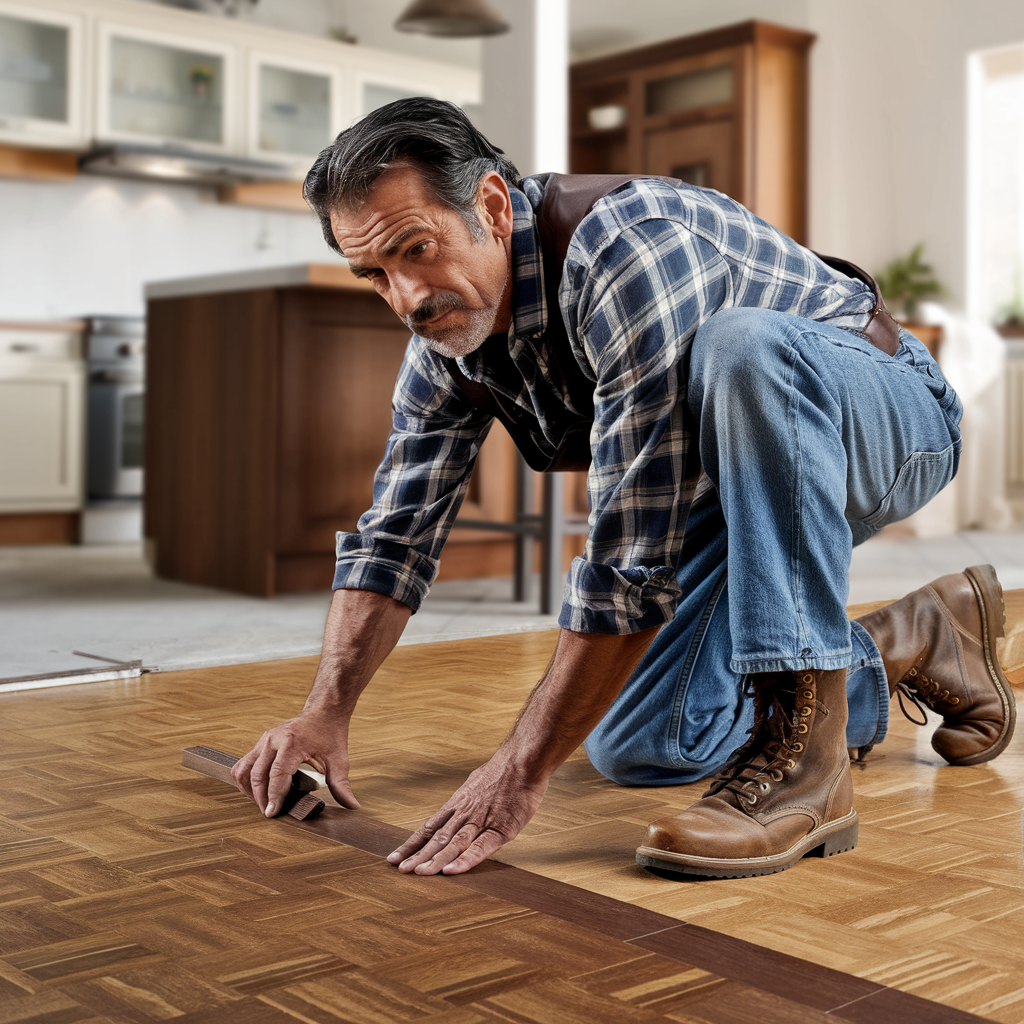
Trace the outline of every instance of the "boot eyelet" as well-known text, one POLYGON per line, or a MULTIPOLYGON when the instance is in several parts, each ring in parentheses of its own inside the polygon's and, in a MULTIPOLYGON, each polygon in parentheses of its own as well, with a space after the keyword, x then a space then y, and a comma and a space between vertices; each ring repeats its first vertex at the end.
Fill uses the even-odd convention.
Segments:
POLYGON ((801 734, 805 734, 810 730, 806 722, 800 722, 797 727, 797 732, 801 734))
POLYGON ((780 769, 776 769, 771 772, 771 776, 774 781, 779 782, 784 779, 784 774, 780 769))
POLYGON ((950 704, 955 705, 959 704, 960 701, 959 698, 954 696, 950 700, 950 704))
POLYGON ((919 671, 915 668, 913 668, 909 671, 909 675, 912 677, 916 677, 919 671))
POLYGON ((814 693, 809 690, 805 690, 802 695, 804 699, 810 700, 814 698, 814 693))
POLYGON ((944 700, 948 698, 950 694, 948 689, 943 689, 940 696, 944 700))
POLYGON ((812 712, 812 707, 806 706, 800 709, 799 713, 801 717, 805 717, 809 716, 812 712))
POLYGON ((805 684, 809 684, 813 682, 814 678, 812 673, 808 673, 804 675, 802 680, 805 684))
POLYGON ((791 749, 796 752, 802 752, 804 748, 803 744, 799 742, 795 742, 791 745, 791 749))
POLYGON ((767 782, 763 782, 758 785, 762 793, 768 793, 771 787, 767 782))
POLYGON ((790 758, 787 762, 787 767, 791 769, 795 767, 795 760, 790 758))
POLYGON ((752 806, 757 803, 758 798, 755 794, 751 794, 748 798, 748 803, 752 806))

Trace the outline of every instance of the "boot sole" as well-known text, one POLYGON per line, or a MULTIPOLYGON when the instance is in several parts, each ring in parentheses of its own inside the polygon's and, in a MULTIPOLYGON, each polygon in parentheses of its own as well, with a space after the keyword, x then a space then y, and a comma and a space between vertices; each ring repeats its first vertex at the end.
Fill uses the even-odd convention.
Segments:
POLYGON ((1011 686, 998 661, 996 641, 1005 634, 1005 607, 1002 590, 993 567, 989 564, 966 568, 965 573, 973 588, 983 613, 981 617, 983 633, 982 642, 989 673, 1000 697, 1004 711, 1004 727, 995 744, 976 754, 948 762, 958 766, 965 766, 983 763, 994 758, 1005 749, 1013 735, 1016 721, 1016 702, 1011 686))
POLYGON ((791 867, 804 857, 810 855, 828 857, 854 849, 858 841, 858 816, 854 809, 846 815, 814 830, 783 853, 764 857, 727 859, 702 857, 665 851, 645 846, 639 847, 636 854, 637 863, 656 872, 698 878, 730 878, 751 877, 781 872, 791 867))

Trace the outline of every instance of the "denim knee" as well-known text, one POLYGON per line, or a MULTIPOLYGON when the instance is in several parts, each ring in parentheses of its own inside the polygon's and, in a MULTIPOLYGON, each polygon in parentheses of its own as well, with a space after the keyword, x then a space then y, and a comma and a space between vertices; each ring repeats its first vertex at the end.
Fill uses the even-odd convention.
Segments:
POLYGON ((635 759, 628 756, 621 743, 615 742, 610 730, 602 727, 604 723, 600 723, 585 740, 584 746, 589 759, 594 768, 611 781, 623 786, 642 784, 635 771, 640 766, 636 764, 635 759))

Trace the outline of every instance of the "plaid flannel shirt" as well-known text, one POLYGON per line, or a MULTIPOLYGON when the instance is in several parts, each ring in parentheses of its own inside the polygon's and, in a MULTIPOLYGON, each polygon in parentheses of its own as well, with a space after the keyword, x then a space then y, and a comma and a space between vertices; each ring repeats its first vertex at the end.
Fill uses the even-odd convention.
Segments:
MULTIPOLYGON (((553 451, 560 434, 557 423, 572 402, 546 374, 547 354, 540 340, 549 315, 563 315, 574 357, 595 385, 588 494, 591 511, 585 555, 572 561, 558 623, 571 631, 623 634, 658 626, 672 617, 681 594, 674 574, 699 470, 695 439, 684 421, 688 349, 699 326, 719 309, 736 306, 768 308, 854 330, 864 329, 875 300, 867 285, 834 272, 808 251, 725 195, 687 185, 676 187, 652 178, 633 181, 600 200, 579 226, 570 244, 554 313, 544 292, 542 258, 534 214, 543 193, 537 182, 527 178, 523 191, 511 190, 514 213, 512 240, 513 321, 507 337, 494 337, 458 363, 467 378, 485 383, 537 417, 536 443, 553 451), (486 355, 496 343, 507 347, 513 369, 497 374, 486 355)), ((416 610, 436 576, 442 548, 462 502, 479 448, 491 425, 490 416, 472 407, 423 338, 411 337, 393 397, 393 428, 375 481, 372 508, 360 518, 356 533, 338 533, 335 588, 365 589, 389 595, 416 610)))

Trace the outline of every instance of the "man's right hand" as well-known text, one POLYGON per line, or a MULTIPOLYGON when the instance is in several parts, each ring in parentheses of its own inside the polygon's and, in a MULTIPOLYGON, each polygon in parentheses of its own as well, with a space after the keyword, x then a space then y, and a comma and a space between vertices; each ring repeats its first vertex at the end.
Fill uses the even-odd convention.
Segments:
POLYGON ((355 808, 360 806, 352 791, 349 781, 348 719, 307 710, 298 716, 265 732, 252 750, 238 761, 232 769, 232 775, 239 789, 253 799, 267 817, 274 817, 280 810, 290 787, 293 774, 305 762, 325 776, 329 792, 342 807, 355 808))
POLYGON ((238 788, 252 798, 268 818, 279 814, 294 772, 305 762, 324 775, 332 796, 342 806, 355 809, 360 806, 349 785, 348 725, 360 693, 397 642, 411 613, 410 608, 391 598, 371 591, 341 589, 334 592, 326 624, 321 658, 312 690, 301 714, 265 732, 251 751, 238 761, 231 772, 238 788))

